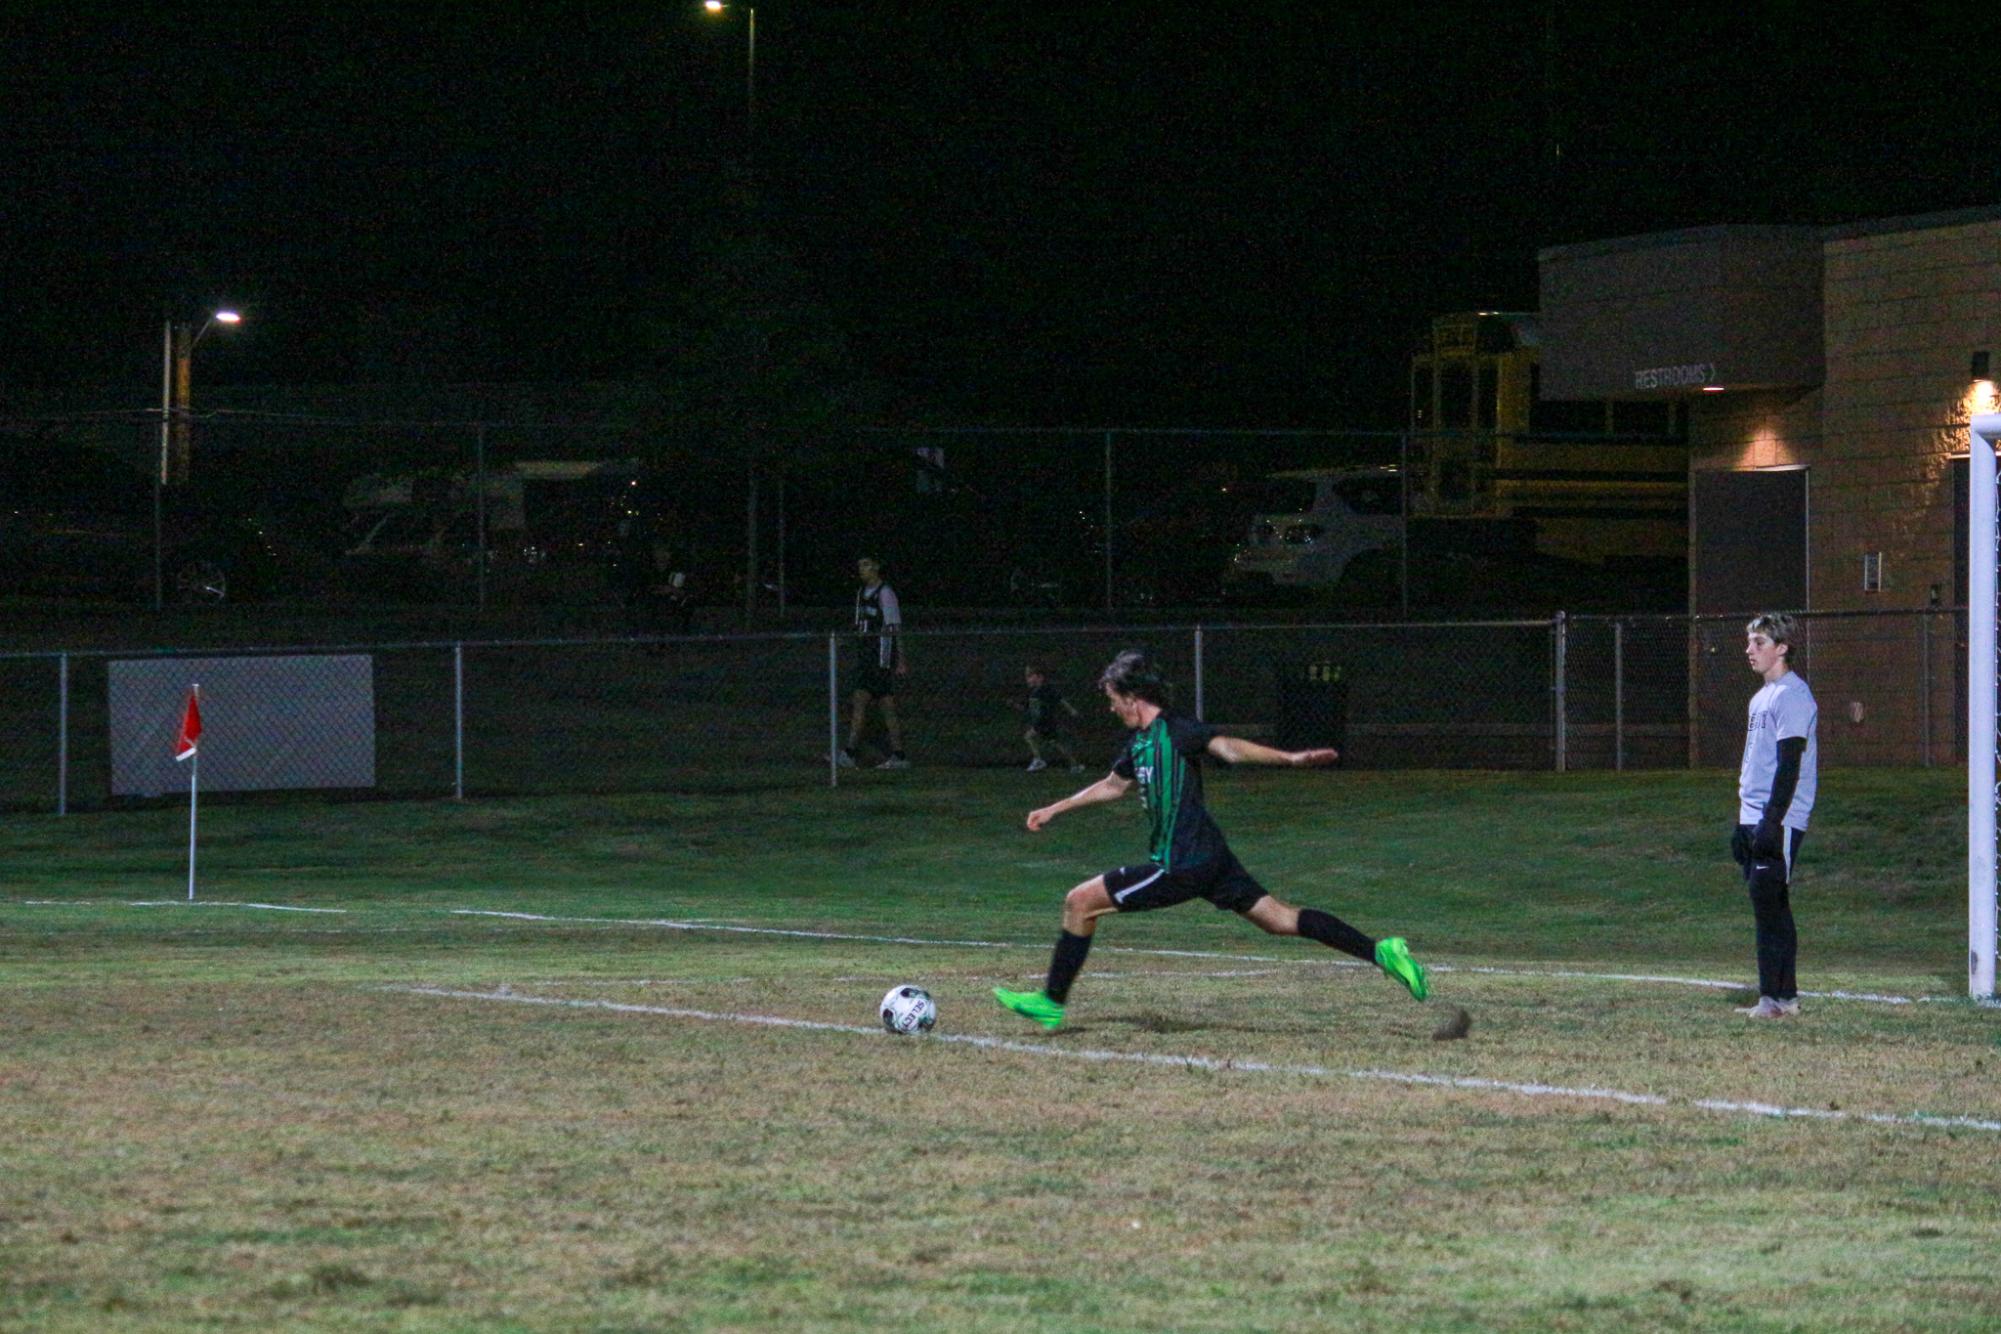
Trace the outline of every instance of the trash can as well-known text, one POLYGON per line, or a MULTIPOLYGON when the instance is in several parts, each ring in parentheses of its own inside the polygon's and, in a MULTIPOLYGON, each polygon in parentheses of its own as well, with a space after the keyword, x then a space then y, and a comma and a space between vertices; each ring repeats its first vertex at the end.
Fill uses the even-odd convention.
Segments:
POLYGON ((1286 751, 1332 746, 1346 752, 1348 685, 1342 665, 1325 661, 1279 664, 1276 679, 1277 714, 1273 745, 1286 751))

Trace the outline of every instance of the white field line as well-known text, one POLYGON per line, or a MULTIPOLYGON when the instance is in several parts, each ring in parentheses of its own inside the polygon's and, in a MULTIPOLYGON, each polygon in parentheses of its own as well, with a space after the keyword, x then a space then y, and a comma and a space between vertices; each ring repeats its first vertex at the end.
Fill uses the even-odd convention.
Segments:
POLYGON ((125 906, 138 907, 231 908, 268 911, 328 914, 346 914, 351 910, 343 908, 309 907, 238 901, 198 900, 192 901, 175 899, 171 900, 153 900, 127 901, 125 906))
POLYGON ((952 940, 829 932, 795 929, 718 924, 688 919, 621 919, 598 917, 571 917, 496 910, 450 909, 450 915, 561 924, 610 925, 685 931, 707 931, 827 940, 846 940, 862 942, 1001 949, 1018 947, 1010 943, 978 940, 952 940))
MULTIPOLYGON (((733 932, 742 936, 791 936, 797 940, 859 940, 865 944, 925 944, 961 950, 1047 950, 1047 944, 1024 944, 1018 940, 937 940, 928 936, 865 936, 856 932, 812 932, 788 926, 724 926, 687 918, 560 918, 533 912, 501 912, 495 908, 446 908, 446 912, 461 918, 507 918, 516 922, 549 922, 587 926, 643 926, 673 932, 733 932)), ((1275 965, 1279 960, 1255 954, 1223 954, 1206 950, 1137 950, 1123 946, 1106 946, 1106 954, 1161 954, 1175 958, 1230 958, 1275 965)))
MULTIPOLYGON (((1684 1107, 1706 1111, 1788 1119, 1859 1122, 1891 1126, 2001 1131, 2001 1120, 1916 1113, 1871 1113, 1719 1099, 1686 1099, 1588 1086, 1569 1086, 1369 1069, 1341 1070, 1330 1067, 1184 1055, 1069 1048, 992 1037, 932 1033, 924 1040, 983 1049, 1098 1063, 1118 1063, 1225 1073, 1275 1074, 1309 1078, 1377 1081, 1413 1086, 1671 1108, 1684 1107)), ((882 1032, 876 1027, 763 1015, 520 994, 507 990, 480 992, 437 987, 403 986, 383 990, 437 998, 532 1005, 876 1037, 882 1032)))
MULTIPOLYGON (((1177 980, 1198 979, 1234 979, 1277 975, 1283 970, 1275 969, 1251 970, 1168 970, 1164 969, 1118 970, 1090 970, 1089 975, 1092 979, 1129 979, 1133 978, 1177 980)), ((880 974, 864 975, 839 975, 830 980, 843 983, 875 982, 879 980, 880 974)), ((1043 971, 993 974, 988 976, 1010 977, 1020 980, 1040 980, 1046 975, 1043 971)), ((564 983, 591 979, 564 978, 559 980, 564 983)))
MULTIPOLYGON (((1497 967, 1441 964, 1427 969, 1433 973, 1461 972, 1485 975, 1538 977, 1650 983, 1723 990, 1750 990, 1752 985, 1744 982, 1666 975, 1603 973, 1559 969, 1539 970, 1497 967)), ((1835 990, 1831 991, 1800 991, 1799 996, 1816 999, 1841 999, 1893 1005, 1906 1005, 1920 1002, 1950 999, 1945 997, 1913 997, 1898 995, 1835 990)))
MULTIPOLYGON (((528 986, 541 985, 568 987, 673 987, 750 985, 773 980, 768 977, 745 976, 710 978, 699 977, 677 978, 626 978, 573 975, 555 977, 519 979, 516 983, 501 986, 499 990, 510 991, 514 985, 528 986)), ((873 977, 834 978, 846 982, 875 981, 873 977)))
MULTIPOLYGON (((911 937, 740 925, 699 918, 649 919, 567 916, 496 910, 442 909, 445 914, 553 924, 635 927, 682 931, 708 931, 795 938, 941 947, 1045 950, 1043 943, 911 937)), ((1487 976, 1564 979, 1668 985, 1711 990, 1750 991, 1752 983, 1687 976, 1619 973, 1437 963, 1426 966, 1433 976, 1459 972, 1487 976)), ((1206 951, 1110 946, 1098 946, 1095 952, 1283 965, 1367 969, 1374 965, 1347 959, 1291 959, 1229 951, 1206 951)), ((345 913, 350 909, 297 907, 275 904, 171 899, 138 901, 74 900, 16 900, 22 906, 234 907, 270 911, 345 913)), ((1815 991, 1800 991, 1802 998, 1900 1006, 1915 1004, 1957 1002, 1961 997, 1938 995, 1913 996, 1841 990, 1815 991)))
MULTIPOLYGON (((665 930, 711 930, 746 934, 941 947, 1043 950, 1048 946, 1036 943, 908 937, 737 925, 713 925, 690 919, 625 919, 561 916, 491 910, 449 909, 453 915, 495 917, 534 922, 648 927, 665 930)), ((1747 982, 1669 975, 1602 973, 1574 970, 1437 964, 1426 966, 1432 975, 1460 972, 1479 975, 1650 983, 1716 990, 1750 990, 1747 982)), ((1093 952, 1344 968, 1371 969, 1374 965, 1347 959, 1281 959, 1275 956, 1227 952, 1104 946, 1093 952)), ((1835 999, 1895 1005, 1958 999, 1951 997, 1919 997, 1848 991, 1803 991, 1798 994, 1809 999, 1835 999)))

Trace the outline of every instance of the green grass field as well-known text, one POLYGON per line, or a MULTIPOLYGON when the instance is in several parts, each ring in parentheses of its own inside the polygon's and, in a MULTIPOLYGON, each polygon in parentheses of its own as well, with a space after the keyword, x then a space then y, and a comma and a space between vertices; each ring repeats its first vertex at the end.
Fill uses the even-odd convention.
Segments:
POLYGON ((1431 1005, 1317 945, 1271 938, 1202 904, 1105 923, 1063 1030, 1049 1035, 993 1007, 988 989, 1037 983, 1067 886, 1141 850, 1137 809, 1079 811, 1039 836, 1021 830, 1024 810, 1068 789, 1068 776, 912 771, 818 792, 326 805, 218 804, 204 811, 202 906, 183 904, 184 811, 12 819, 1 855, 0 1330, 395 1329, 423 1330, 1995 1329, 2001 1291, 2001 1013, 1964 1001, 1964 779, 1955 773, 1830 772, 1796 889, 1805 1013, 1798 1021, 1753 1026, 1730 1009, 1751 973, 1750 911, 1725 849, 1731 775, 1216 774, 1210 798, 1245 863, 1284 898, 1333 910, 1374 934, 1404 933, 1435 970, 1431 1005), (904 980, 931 988, 943 1014, 935 1036, 893 1039, 874 1025, 879 995, 904 980), (1466 1042, 1431 1039, 1450 1005, 1474 1016, 1466 1042))

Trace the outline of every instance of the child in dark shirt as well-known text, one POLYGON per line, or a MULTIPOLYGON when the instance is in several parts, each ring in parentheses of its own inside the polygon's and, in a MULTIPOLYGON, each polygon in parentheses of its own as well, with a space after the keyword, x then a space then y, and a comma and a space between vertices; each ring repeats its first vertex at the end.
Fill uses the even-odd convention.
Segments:
POLYGON ((1029 726, 1023 736, 1033 755, 1027 771, 1036 772, 1050 767, 1044 752, 1045 748, 1057 755, 1072 772, 1081 771, 1082 767, 1064 737, 1066 716, 1076 718, 1080 713, 1048 679, 1046 670, 1039 664, 1029 664, 1025 670, 1025 680, 1030 692, 1025 708, 1029 726))

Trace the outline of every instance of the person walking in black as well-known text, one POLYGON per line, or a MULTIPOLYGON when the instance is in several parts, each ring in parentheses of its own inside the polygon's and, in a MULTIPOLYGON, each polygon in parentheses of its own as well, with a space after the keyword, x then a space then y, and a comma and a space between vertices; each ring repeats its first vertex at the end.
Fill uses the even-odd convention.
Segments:
POLYGON ((1024 674, 1029 693, 1025 709, 1028 725, 1024 738, 1030 749, 1032 758, 1027 767, 1028 772, 1038 772, 1050 767, 1043 750, 1050 749, 1071 772, 1079 772, 1084 767, 1077 760, 1065 737, 1067 730, 1065 718, 1074 719, 1080 716, 1078 711, 1049 679, 1046 669, 1039 664, 1028 664, 1024 674))
POLYGON ((854 627, 858 646, 855 686, 851 694, 851 720, 847 742, 836 758, 841 767, 856 767, 860 762, 858 751, 866 726, 870 702, 879 706, 891 753, 874 767, 889 770, 909 769, 895 697, 897 683, 909 670, 902 650, 900 605, 894 589, 882 579, 880 561, 866 555, 856 562, 861 584, 855 598, 854 627))

